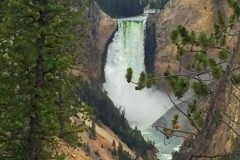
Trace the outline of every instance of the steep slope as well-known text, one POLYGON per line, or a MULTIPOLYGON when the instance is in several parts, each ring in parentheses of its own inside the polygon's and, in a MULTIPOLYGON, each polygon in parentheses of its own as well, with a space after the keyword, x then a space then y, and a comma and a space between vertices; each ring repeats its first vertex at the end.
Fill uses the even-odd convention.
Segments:
MULTIPOLYGON (((110 160, 115 159, 118 157, 111 154, 114 149, 112 145, 113 141, 115 141, 117 150, 119 143, 121 143, 123 147, 123 149, 131 155, 131 157, 136 158, 136 156, 133 150, 132 150, 123 142, 122 142, 120 138, 115 134, 107 127, 103 125, 99 126, 100 125, 96 125, 96 132, 97 134, 95 139, 89 139, 89 137, 88 133, 84 132, 86 133, 81 134, 81 137, 84 143, 89 145, 90 150, 91 149, 90 153, 90 157, 95 160, 96 159, 110 160), (99 154, 99 156, 96 156, 96 152, 100 153, 99 154)), ((90 123, 86 125, 89 125, 90 127, 90 123)))
POLYGON ((211 120, 203 127, 201 132, 195 137, 189 137, 184 143, 181 147, 180 152, 176 153, 175 154, 173 159, 179 160, 179 159, 183 160, 188 159, 199 160, 203 160, 211 158, 218 159, 227 159, 238 160, 240 157, 239 149, 240 145, 239 133, 240 133, 239 125, 240 119, 240 105, 239 96, 240 98, 239 86, 228 86, 225 92, 220 92, 214 97, 222 100, 218 102, 213 102, 209 104, 218 109, 211 113, 214 109, 210 111, 211 120), (226 106, 226 101, 228 103, 226 106), (215 103, 217 105, 212 105, 215 103))
POLYGON ((87 19, 87 26, 83 28, 85 31, 84 38, 85 39, 78 43, 81 45, 83 50, 80 54, 78 65, 80 71, 84 78, 88 80, 95 80, 99 81, 101 77, 102 73, 102 64, 104 60, 105 47, 106 47, 111 39, 111 37, 115 31, 117 27, 117 21, 106 14, 104 13, 96 3, 91 3, 86 13, 87 19))
MULTIPOLYGON (((62 153, 65 155, 67 160, 101 160, 99 159, 106 160, 114 160, 118 158, 118 156, 112 154, 114 148, 112 144, 114 140, 116 145, 115 146, 117 152, 118 146, 121 143, 123 147, 123 150, 129 153, 129 154, 133 159, 136 158, 135 152, 128 147, 124 142, 122 142, 120 138, 110 130, 107 126, 103 125, 99 126, 101 125, 96 124, 96 136, 95 138, 91 138, 90 133, 91 135, 91 131, 89 129, 78 133, 79 139, 82 145, 83 146, 76 147, 72 147, 67 143, 63 140, 56 137, 55 137, 57 153, 59 154, 62 153)), ((80 124, 84 121, 85 125, 86 123, 87 128, 91 128, 92 121, 88 121, 75 117, 76 118, 71 118, 73 124, 80 124)), ((79 117, 83 116, 79 112, 78 117, 79 117)), ((138 159, 141 160, 141 158, 138 159)))

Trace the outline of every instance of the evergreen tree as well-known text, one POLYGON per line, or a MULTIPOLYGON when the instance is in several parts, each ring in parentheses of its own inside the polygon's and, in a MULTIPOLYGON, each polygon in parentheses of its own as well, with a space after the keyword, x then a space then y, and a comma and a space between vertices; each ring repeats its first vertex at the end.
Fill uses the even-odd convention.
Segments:
POLYGON ((91 135, 89 135, 91 139, 94 139, 95 141, 96 137, 96 126, 95 122, 92 122, 92 124, 90 128, 90 133, 89 134, 91 135))
POLYGON ((119 142, 118 149, 118 160, 131 160, 131 158, 128 152, 124 151, 123 148, 122 144, 119 142))
POLYGON ((116 155, 117 153, 116 148, 116 144, 115 140, 113 140, 112 145, 113 148, 112 155, 116 155))
POLYGON ((84 3, 80 6, 71 0, 64 1, 54 0, 43 0, 39 1, 35 0, 4 0, 0 2, 0 62, 1 66, 0 73, 0 119, 0 159, 5 158, 27 160, 49 159, 54 155, 49 150, 53 135, 64 135, 63 132, 68 132, 68 127, 64 124, 68 119, 71 110, 78 105, 74 99, 74 78, 71 78, 70 69, 74 66, 75 56, 75 28, 81 19, 83 9, 75 7, 83 7, 84 3))

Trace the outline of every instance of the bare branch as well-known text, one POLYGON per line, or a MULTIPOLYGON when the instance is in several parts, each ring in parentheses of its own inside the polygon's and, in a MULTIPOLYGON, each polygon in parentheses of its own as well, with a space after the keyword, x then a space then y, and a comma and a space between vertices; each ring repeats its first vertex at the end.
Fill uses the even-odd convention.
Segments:
MULTIPOLYGON (((183 138, 187 139, 187 137, 173 134, 171 136, 183 138)), ((155 129, 164 135, 167 136, 166 133, 165 133, 159 129, 157 128, 155 129)), ((165 140, 164 138, 164 143, 166 146, 165 140)))
POLYGON ((159 128, 170 130, 174 132, 182 133, 186 134, 190 134, 196 136, 197 136, 197 134, 192 132, 184 131, 180 130, 172 129, 165 127, 164 127, 160 125, 156 126, 156 129, 159 130, 161 130, 159 128))
POLYGON ((224 112, 222 113, 232 122, 238 125, 240 125, 240 123, 231 118, 229 115, 224 112))
POLYGON ((192 119, 188 117, 189 116, 185 113, 177 106, 168 93, 167 94, 170 100, 176 109, 180 112, 190 121, 192 126, 199 132, 200 132, 200 129, 197 127, 192 119))
POLYGON ((232 128, 234 127, 232 127, 226 122, 221 119, 219 120, 221 121, 230 128, 233 132, 239 136, 240 136, 240 134, 234 129, 232 128))

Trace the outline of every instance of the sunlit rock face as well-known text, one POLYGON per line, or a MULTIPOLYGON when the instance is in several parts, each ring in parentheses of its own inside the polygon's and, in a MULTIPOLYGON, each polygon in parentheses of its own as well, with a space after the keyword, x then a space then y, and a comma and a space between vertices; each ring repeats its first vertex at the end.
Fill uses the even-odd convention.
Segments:
MULTIPOLYGON (((175 70, 179 68, 179 64, 173 59, 170 60, 170 56, 176 52, 176 48, 174 48, 169 37, 171 30, 175 28, 178 25, 182 25, 191 30, 200 32, 205 31, 209 33, 213 32, 213 24, 215 20, 216 16, 216 9, 223 9, 228 16, 231 12, 226 5, 227 1, 221 0, 211 0, 207 1, 197 0, 174 0, 172 4, 167 5, 160 13, 156 28, 157 44, 157 57, 155 61, 155 68, 158 74, 162 74, 168 65, 170 61, 171 66, 175 70)), ((237 134, 232 130, 239 131, 239 126, 235 124, 226 118, 227 124, 231 125, 233 129, 232 129, 225 124, 220 122, 219 126, 209 131, 207 128, 203 128, 203 130, 198 137, 194 140, 190 138, 183 145, 180 153, 175 155, 174 160, 185 159, 189 159, 190 154, 199 155, 224 155, 230 153, 230 156, 224 156, 225 159, 239 159, 239 154, 236 152, 239 147, 239 139, 237 134), (235 152, 235 153, 231 155, 231 152, 235 152)), ((239 101, 236 101, 236 97, 232 96, 227 97, 227 94, 215 100, 224 99, 228 102, 228 107, 224 107, 232 109, 232 113, 228 112, 224 112, 229 115, 235 114, 234 118, 239 122, 239 101)), ((235 90, 231 91, 239 98, 239 92, 235 90)), ((207 159, 204 157, 200 158, 196 158, 194 159, 202 160, 207 159)), ((219 121, 219 117, 212 121, 219 121)), ((210 56, 215 56, 213 51, 210 56)))
MULTIPOLYGON (((156 23, 156 37, 157 43, 155 65, 156 72, 161 75, 162 75, 169 63, 169 60, 173 69, 177 70, 179 68, 179 64, 175 60, 174 58, 170 58, 172 54, 176 53, 176 47, 173 46, 170 38, 170 34, 171 30, 175 29, 179 25, 183 25, 190 30, 194 30, 200 32, 204 31, 211 32, 213 29, 214 16, 215 12, 214 9, 216 0, 210 0, 206 1, 198 0, 172 0, 172 3, 169 2, 165 7, 159 14, 158 19, 156 23)), ((186 56, 186 61, 188 60, 186 56)))
MULTIPOLYGON (((104 54, 104 52, 109 40, 114 33, 117 28, 117 21, 114 19, 110 17, 100 9, 100 8, 96 3, 92 3, 89 7, 86 13, 87 20, 86 25, 87 25, 87 29, 85 32, 84 36, 84 40, 81 40, 79 46, 83 46, 82 47, 79 59, 79 67, 84 78, 93 80, 100 81, 100 80, 102 73, 102 58, 104 54)), ((82 29, 81 27, 80 30, 82 29)))

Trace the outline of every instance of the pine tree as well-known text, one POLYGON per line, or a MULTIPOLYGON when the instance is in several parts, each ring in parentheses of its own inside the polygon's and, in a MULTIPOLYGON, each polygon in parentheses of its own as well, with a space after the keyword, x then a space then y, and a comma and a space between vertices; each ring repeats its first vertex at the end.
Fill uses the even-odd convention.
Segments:
POLYGON ((65 122, 71 114, 66 114, 63 118, 62 114, 71 111, 74 107, 79 106, 73 98, 65 99, 69 97, 75 97, 74 92, 74 80, 70 74, 70 69, 74 66, 74 62, 76 57, 75 53, 75 28, 81 19, 83 9, 75 7, 83 7, 83 5, 76 4, 71 0, 66 1, 52 0, 13 0, 7 1, 5 0, 0 2, 0 49, 0 61, 1 65, 0 74, 0 145, 0 158, 23 159, 35 160, 42 159, 48 159, 54 155, 49 150, 48 146, 52 144, 52 136, 61 133, 66 132, 65 122))
POLYGON ((113 150, 112 151, 112 155, 117 155, 116 147, 116 143, 114 139, 112 143, 113 150))
POLYGON ((92 122, 92 124, 90 128, 90 132, 89 135, 90 133, 90 138, 95 140, 96 138, 96 126, 95 122, 92 122))

